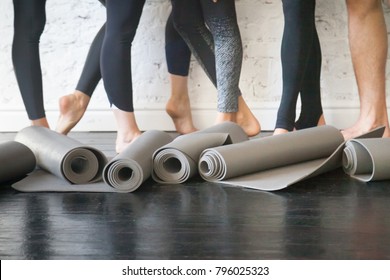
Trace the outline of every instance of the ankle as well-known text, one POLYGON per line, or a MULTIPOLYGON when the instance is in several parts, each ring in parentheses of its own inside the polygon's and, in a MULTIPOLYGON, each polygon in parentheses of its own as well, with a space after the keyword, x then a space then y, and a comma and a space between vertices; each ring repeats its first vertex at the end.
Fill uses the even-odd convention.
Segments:
POLYGON ((188 104, 190 103, 190 99, 189 99, 188 95, 184 94, 179 94, 181 95, 171 95, 167 102, 167 108, 168 106, 172 106, 172 107, 177 105, 188 104))
POLYGON ((40 126, 44 127, 49 128, 49 125, 47 120, 46 117, 42 118, 33 120, 31 120, 31 125, 34 126, 40 126))
POLYGON ((285 134, 286 133, 290 132, 289 130, 281 128, 276 128, 273 133, 273 135, 285 134))
POLYGON ((142 134, 141 131, 137 130, 139 131, 131 131, 124 133, 120 133, 119 131, 117 136, 116 143, 116 148, 115 148, 117 153, 121 153, 126 147, 132 143, 142 134))
POLYGON ((82 108, 86 108, 89 103, 90 99, 90 96, 89 96, 83 92, 76 90, 75 91, 73 94, 75 98, 78 105, 82 108))
POLYGON ((217 114, 216 123, 226 122, 228 121, 233 122, 237 122, 237 114, 236 112, 232 112, 226 113, 220 112, 217 114))

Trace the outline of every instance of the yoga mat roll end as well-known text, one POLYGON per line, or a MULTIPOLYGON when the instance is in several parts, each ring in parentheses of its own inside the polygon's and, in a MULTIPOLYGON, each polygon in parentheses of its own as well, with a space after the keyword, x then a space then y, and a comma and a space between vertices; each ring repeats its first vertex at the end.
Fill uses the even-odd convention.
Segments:
POLYGON ((123 192, 133 192, 139 188, 144 181, 145 175, 142 168, 136 161, 129 159, 123 159, 112 162, 105 167, 103 171, 103 179, 106 184, 113 188, 123 192))
POLYGON ((102 172, 108 161, 104 154, 98 150, 90 147, 82 147, 72 150, 64 157, 62 165, 62 171, 66 179, 70 182, 74 184, 84 184, 99 181, 102 179, 102 172))
POLYGON ((36 159, 34 153, 25 145, 21 143, 14 141, 8 141, 0 144, 0 184, 17 181, 25 177, 26 175, 34 170, 36 166, 36 159))

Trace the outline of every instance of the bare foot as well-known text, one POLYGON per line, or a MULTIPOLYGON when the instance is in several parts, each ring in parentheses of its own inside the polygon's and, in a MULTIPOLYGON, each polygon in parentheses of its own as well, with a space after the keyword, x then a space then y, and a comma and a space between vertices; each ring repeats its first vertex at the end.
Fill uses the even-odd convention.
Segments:
POLYGON ((66 95, 61 97, 59 101, 60 112, 60 116, 57 123, 56 131, 63 134, 68 134, 71 130, 80 120, 84 114, 90 100, 90 97, 82 92, 76 91, 72 94, 66 95))
POLYGON ((183 96, 177 97, 171 97, 168 101, 166 105, 166 111, 171 118, 175 126, 176 131, 181 134, 187 134, 198 130, 194 125, 192 118, 190 103, 188 96, 183 94, 183 96))
POLYGON ((236 120, 237 124, 239 124, 244 130, 249 137, 255 136, 256 135, 260 133, 261 129, 260 123, 259 122, 253 114, 247 105, 242 96, 239 96, 238 101, 238 110, 236 120))
POLYGON ((348 128, 342 130, 341 133, 343 134, 344 140, 349 140, 353 138, 355 138, 376 128, 381 126, 385 126, 385 132, 383 133, 383 137, 390 137, 390 132, 389 123, 387 119, 387 114, 386 111, 383 115, 379 115, 378 120, 378 122, 376 119, 368 117, 360 117, 356 123, 352 126, 348 128))
POLYGON ((118 136, 116 140, 116 151, 118 154, 122 152, 125 148, 132 144, 142 133, 140 132, 132 135, 133 136, 128 135, 128 138, 122 139, 124 138, 118 136), (127 140, 128 139, 130 140, 127 140))
POLYGON ((230 113, 226 113, 218 112, 215 123, 217 124, 225 122, 233 122, 237 123, 237 121, 236 117, 237 113, 236 112, 230 113))
POLYGON ((135 117, 134 112, 128 112, 117 109, 113 110, 116 121, 118 128, 116 143, 116 153, 120 153, 137 138, 142 134, 137 125, 135 117))
MULTIPOLYGON (((368 125, 358 121, 355 125, 349 128, 342 130, 341 132, 345 140, 349 140, 357 137, 374 129, 382 125, 368 125)), ((387 138, 390 137, 390 129, 388 125, 386 125, 383 137, 387 138)))
POLYGON ((34 120, 31 120, 31 125, 34 126, 40 126, 44 127, 49 128, 49 125, 46 117, 38 119, 34 120))

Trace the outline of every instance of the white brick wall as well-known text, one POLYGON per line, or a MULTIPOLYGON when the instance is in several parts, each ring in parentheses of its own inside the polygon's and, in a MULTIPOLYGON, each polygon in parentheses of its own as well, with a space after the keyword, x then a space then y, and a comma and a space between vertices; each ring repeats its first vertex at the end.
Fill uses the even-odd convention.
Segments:
MULTIPOLYGON (((97 0, 70 1, 66 0, 47 0, 47 25, 41 39, 41 58, 43 73, 45 104, 50 122, 53 128, 58 116, 57 101, 60 96, 72 92, 77 82, 90 43, 105 19, 105 10, 97 0)), ((281 0, 237 0, 237 9, 244 47, 244 62, 241 79, 241 87, 245 98, 261 122, 264 129, 272 129, 275 121, 276 110, 280 100, 281 86, 280 46, 283 25, 281 0)), ((169 95, 169 84, 164 55, 164 26, 170 7, 169 0, 147 0, 140 26, 135 39, 133 51, 133 70, 134 96, 137 116, 141 129, 157 128, 162 129, 173 129, 173 125, 164 110, 165 103, 169 95)), ((322 92, 326 117, 329 123, 341 127, 351 124, 357 116, 359 103, 349 52, 346 23, 347 19, 344 1, 317 1, 317 24, 323 52, 322 92)), ((0 0, 0 131, 10 131, 17 130, 29 124, 21 99, 12 68, 11 55, 13 8, 11 0, 0 0)), ((195 121, 200 128, 211 124, 215 113, 216 91, 196 62, 192 61, 190 79, 190 89, 195 121)), ((114 130, 115 126, 103 87, 100 84, 91 102, 88 113, 75 130, 114 130)), ((386 8, 386 20, 390 23, 390 11, 386 8)))

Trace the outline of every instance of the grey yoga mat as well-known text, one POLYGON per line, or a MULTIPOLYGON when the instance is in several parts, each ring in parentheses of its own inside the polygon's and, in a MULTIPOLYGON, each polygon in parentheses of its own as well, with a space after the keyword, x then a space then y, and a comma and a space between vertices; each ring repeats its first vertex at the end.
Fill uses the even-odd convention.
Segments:
POLYGON ((346 143, 343 153, 343 168, 346 173, 355 178, 365 182, 390 179, 390 138, 376 138, 374 139, 352 139, 346 143))
POLYGON ((31 149, 35 155, 39 167, 73 184, 85 184, 101 180, 101 176, 103 168, 107 162, 105 155, 95 148, 85 146, 76 140, 43 127, 31 126, 23 129, 17 133, 15 140, 25 145, 31 149))
POLYGON ((34 170, 36 166, 36 160, 34 155, 32 151, 26 146, 18 142, 14 141, 8 141, 0 144, 0 184, 17 180, 21 179, 34 170))
POLYGON ((138 138, 126 149, 111 160, 104 168, 104 179, 106 182, 102 181, 86 184, 72 184, 67 181, 60 178, 43 170, 37 170, 23 180, 12 185, 14 189, 24 192, 112 192, 123 193, 135 191, 150 175, 152 168, 152 153, 158 148, 172 140, 171 136, 165 132, 155 131, 146 131, 138 138))
POLYGON ((151 130, 145 132, 130 145, 121 153, 119 154, 104 167, 103 176, 105 182, 112 187, 122 191, 130 192, 134 191, 151 175, 152 167, 152 156, 155 151, 162 146, 167 144, 173 140, 171 136, 164 132, 155 130, 151 130))
POLYGON ((225 122, 206 129, 189 134, 180 136, 170 143, 162 147, 155 152, 153 156, 153 170, 152 177, 156 182, 170 184, 177 184, 185 182, 196 174, 198 174, 198 169, 197 165, 201 152, 207 148, 214 147, 247 141, 249 138, 240 126, 232 122, 225 122))
MULTIPOLYGON (((274 191, 282 189, 307 178, 316 176, 342 166, 341 165, 344 143, 343 137, 339 130, 331 126, 321 126, 313 128, 278 135, 260 138, 241 143, 208 149, 203 152, 199 161, 199 171, 201 176, 208 181, 266 191, 274 191)), ((381 127, 363 136, 367 138, 382 136, 384 128, 381 127)))

